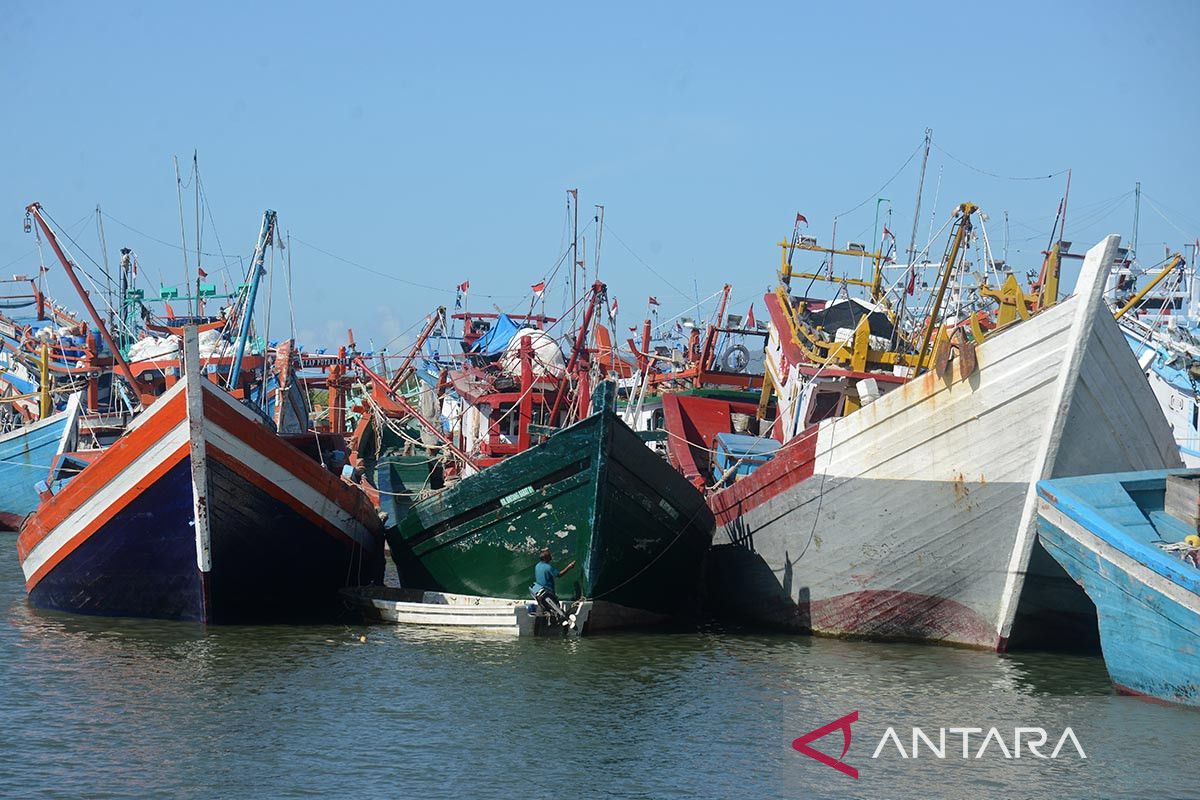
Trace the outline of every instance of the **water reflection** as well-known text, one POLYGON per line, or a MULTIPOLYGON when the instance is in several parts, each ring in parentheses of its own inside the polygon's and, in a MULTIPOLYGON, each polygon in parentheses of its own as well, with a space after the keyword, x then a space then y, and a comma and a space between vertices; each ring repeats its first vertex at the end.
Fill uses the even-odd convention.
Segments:
POLYGON ((849 779, 791 750, 792 738, 854 710, 862 712, 849 757, 863 772, 853 790, 863 796, 928 797, 931 785, 950 795, 1086 796, 1102 785, 1109 795, 1137 795, 1148 779, 1167 797, 1186 796, 1192 785, 1177 764, 1181 743, 1200 741, 1200 716, 1114 696, 1099 657, 1032 653, 1005 655, 911 645, 887 645, 720 629, 624 634, 582 639, 482 637, 453 631, 373 625, 214 628, 141 620, 81 617, 33 610, 25 603, 14 558, 0 563, 0 731, 0 759, 21 769, 0 769, 0 795, 28 794, 35 784, 68 795, 314 795, 445 796, 529 797, 530 780, 550 775, 566 794, 645 797, 845 797, 849 779), (871 751, 887 725, 960 725, 1074 725, 1089 752, 1087 762, 929 761, 871 760, 871 751))

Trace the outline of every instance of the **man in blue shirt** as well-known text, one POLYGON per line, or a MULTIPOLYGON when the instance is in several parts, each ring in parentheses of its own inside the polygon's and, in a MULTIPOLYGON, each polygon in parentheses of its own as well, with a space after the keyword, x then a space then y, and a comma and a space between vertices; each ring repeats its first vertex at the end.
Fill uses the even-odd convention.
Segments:
POLYGON ((534 574, 535 582, 529 589, 540 606, 557 617, 561 618, 566 616, 555 592, 555 579, 569 573, 577 563, 573 560, 560 571, 554 568, 552 564, 552 552, 547 548, 543 548, 540 552, 540 561, 535 565, 534 574))

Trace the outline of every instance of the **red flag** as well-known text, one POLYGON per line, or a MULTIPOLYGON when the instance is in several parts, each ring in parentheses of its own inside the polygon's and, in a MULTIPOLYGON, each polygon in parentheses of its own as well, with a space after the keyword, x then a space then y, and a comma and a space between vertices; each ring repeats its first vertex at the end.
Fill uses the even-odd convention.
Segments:
POLYGON ((915 293, 916 279, 916 270, 910 266, 910 275, 906 290, 906 293, 911 296, 915 293))
POLYGON ((615 317, 618 311, 618 301, 615 296, 611 305, 611 315, 615 317))
POLYGON ((798 224, 802 222, 807 225, 808 221, 804 215, 798 213, 796 216, 796 223, 798 224))
POLYGON ((208 275, 202 268, 198 267, 197 271, 199 279, 200 278, 204 278, 208 277, 208 275))
POLYGON ((544 292, 545 286, 545 281, 541 281, 536 284, 532 285, 532 289, 535 295, 540 296, 544 292))
POLYGON ((749 309, 746 316, 745 323, 745 327, 748 329, 752 329, 756 327, 756 321, 753 312, 753 303, 749 309))
POLYGON ((173 309, 169 303, 164 302, 164 306, 168 317, 173 318, 175 317, 175 313, 173 309))
POLYGON ((459 292, 466 293, 469 289, 469 280, 458 285, 457 289, 459 292))
POLYGON ((654 296, 650 296, 648 301, 650 306, 659 306, 660 304, 658 300, 654 296))

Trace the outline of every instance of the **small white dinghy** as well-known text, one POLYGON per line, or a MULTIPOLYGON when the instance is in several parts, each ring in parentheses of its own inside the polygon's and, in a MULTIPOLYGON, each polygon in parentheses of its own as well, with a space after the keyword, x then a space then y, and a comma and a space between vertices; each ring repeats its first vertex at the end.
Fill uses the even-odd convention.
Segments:
POLYGON ((548 635, 581 636, 593 603, 586 600, 564 603, 564 609, 568 615, 566 619, 558 619, 540 609, 533 600, 495 598, 378 586, 343 588, 342 595, 370 618, 392 623, 452 629, 460 629, 519 636, 548 635))

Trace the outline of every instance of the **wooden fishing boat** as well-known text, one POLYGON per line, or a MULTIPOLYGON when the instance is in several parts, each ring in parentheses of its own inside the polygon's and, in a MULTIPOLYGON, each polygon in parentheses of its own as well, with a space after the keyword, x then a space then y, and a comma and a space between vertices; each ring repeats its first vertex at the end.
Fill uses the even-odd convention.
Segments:
POLYGON ((1200 542, 1197 538, 1199 472, 1152 471, 1047 480, 1038 484, 1038 537, 1051 556, 1081 585, 1095 606, 1105 663, 1118 692, 1200 708, 1200 542))
POLYGON ((702 562, 712 537, 713 521, 702 495, 615 416, 612 382, 598 386, 596 410, 586 418, 549 436, 544 442, 453 484, 431 497, 416 502, 388 539, 403 585, 461 594, 509 598, 527 598, 539 550, 549 547, 559 567, 575 560, 580 568, 561 579, 558 594, 565 600, 589 599, 595 603, 589 624, 596 629, 696 615, 702 562))
MULTIPOLYGON (((414 407, 397 388, 405 369, 388 381, 373 373, 360 361, 357 368, 372 381, 371 416, 365 416, 355 436, 353 463, 363 473, 388 520, 388 543, 404 587, 460 594, 517 599, 528 598, 539 550, 549 547, 560 567, 573 560, 580 566, 559 585, 561 598, 596 602, 588 624, 595 629, 696 615, 701 566, 712 535, 712 518, 702 496, 615 414, 616 380, 602 380, 594 393, 588 388, 596 349, 586 346, 596 308, 607 308, 604 284, 595 283, 566 362, 553 339, 535 325, 545 318, 497 319, 490 328, 479 327, 464 345, 466 357, 440 381, 459 410, 446 432, 433 411, 414 407), (407 424, 419 428, 426 437, 419 441, 407 424)), ((611 351, 595 365, 602 376, 614 357, 611 351)))
MULTIPOLYGON (((107 449, 65 454, 55 466, 40 507, 23 525, 17 544, 31 602, 40 607, 97 614, 132 615, 217 622, 296 619, 339 613, 343 607, 337 592, 344 585, 381 581, 383 541, 377 516, 363 492, 335 476, 345 439, 338 435, 309 433, 306 409, 294 396, 303 390, 293 378, 293 355, 288 344, 269 371, 265 347, 259 356, 251 348, 252 316, 266 251, 275 238, 275 212, 266 210, 247 277, 220 330, 210 326, 202 338, 195 324, 182 325, 183 339, 153 341, 154 359, 131 360, 133 338, 114 339, 75 274, 75 269, 35 202, 26 209, 62 262, 108 352, 89 342, 85 370, 88 410, 96 414, 101 377, 135 418, 107 449)), ((141 292, 130 289, 122 314, 141 319, 141 292)), ((213 287, 198 284, 197 308, 203 315, 203 299, 215 297, 213 287)), ((127 249, 122 256, 122 286, 133 268, 127 249)))
POLYGON ((133 422, 123 436, 49 498, 27 520, 18 537, 18 551, 31 603, 37 607, 91 614, 141 616, 218 623, 304 619, 336 613, 341 607, 338 592, 344 586, 382 582, 383 544, 378 517, 365 496, 278 436, 265 418, 202 376, 195 330, 185 337, 184 375, 133 422))
MULTIPOLYGON (((988 327, 972 314, 967 329, 927 324, 919 347, 895 348, 873 328, 881 314, 868 304, 840 309, 826 305, 802 321, 806 303, 781 290, 765 298, 772 317, 765 383, 778 402, 778 414, 762 432, 783 442, 772 459, 749 475, 708 495, 718 525, 717 544, 709 558, 709 599, 720 613, 736 619, 831 635, 936 642, 1002 650, 1018 639, 1076 635, 1085 628, 1086 600, 1053 560, 1035 547, 1035 481, 1044 478, 1111 469, 1163 468, 1180 464, 1170 431, 1101 297, 1105 277, 1120 241, 1113 235, 1088 252, 1073 296, 1059 303, 1054 291, 1030 300, 1010 276, 997 292, 1002 307, 988 327)), ((939 319, 938 309, 967 237, 973 205, 960 207, 930 319, 939 319)), ((696 452, 714 446, 703 424, 696 452)), ((786 255, 781 272, 792 275, 786 255)))

